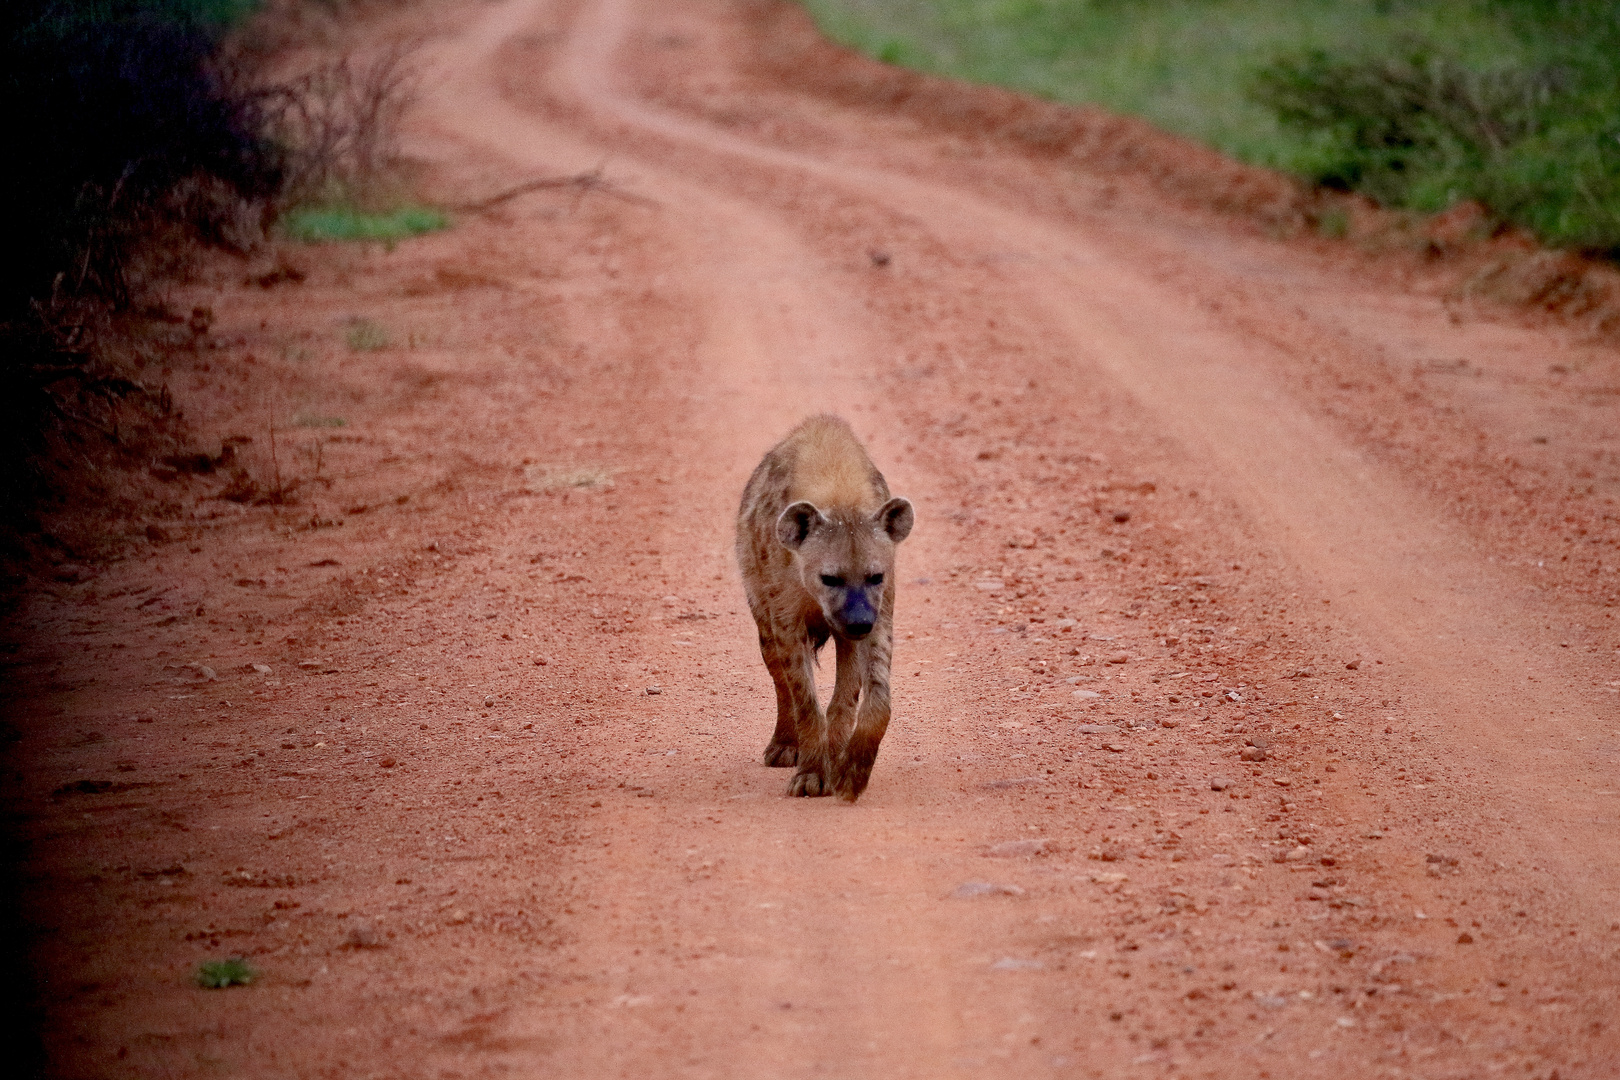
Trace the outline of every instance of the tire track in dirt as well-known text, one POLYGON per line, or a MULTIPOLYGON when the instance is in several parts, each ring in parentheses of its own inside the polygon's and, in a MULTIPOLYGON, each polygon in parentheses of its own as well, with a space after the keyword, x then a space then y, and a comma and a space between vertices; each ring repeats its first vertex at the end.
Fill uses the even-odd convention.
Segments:
MULTIPOLYGON (((611 858, 591 866, 592 890, 614 901, 573 929, 590 954, 583 967, 608 973, 602 992, 619 1010, 575 1020, 550 1010, 508 1023, 513 1038, 568 1031, 555 1058, 557 1067, 585 1073, 614 1068, 646 1069, 712 1055, 711 1032, 670 1030, 665 1009, 734 1011, 741 1002, 762 1017, 808 1006, 814 1021, 750 1037, 739 1055, 784 1076, 823 1056, 825 1028, 846 1029, 861 1047, 887 1029, 940 1032, 947 1028, 936 999, 932 1018, 910 975, 875 959, 895 952, 891 921, 809 894, 804 885, 837 875, 850 850, 880 849, 887 822, 865 821, 830 844, 816 807, 792 807, 786 822, 775 799, 785 774, 760 772, 737 791, 738 763, 756 761, 762 746, 751 728, 738 730, 731 715, 667 713, 656 719, 673 728, 699 726, 714 750, 688 766, 683 741, 675 777, 625 761, 628 815, 602 823, 613 837, 611 858), (633 958, 668 944, 658 933, 687 914, 700 926, 712 909, 730 912, 721 936, 685 933, 686 959, 703 960, 718 947, 739 970, 696 976, 682 972, 682 957, 661 970, 633 958), (675 859, 667 845, 689 827, 703 830, 675 859), (723 881, 710 882, 718 865, 727 867, 723 881)), ((667 345, 693 351, 701 370, 685 426, 702 438, 676 458, 685 465, 670 471, 684 529, 655 541, 662 550, 688 549, 706 579, 716 552, 723 558, 729 617, 684 642, 733 678, 746 675, 755 698, 768 701, 746 616, 738 620, 737 580, 728 553, 736 482, 771 442, 809 411, 874 412, 871 386, 851 371, 872 349, 863 332, 864 315, 825 287, 820 261, 768 214, 655 170, 638 174, 637 188, 657 192, 662 214, 684 246, 680 272, 704 283, 700 338, 667 345)), ((528 166, 555 171, 560 160, 584 164, 598 152, 534 124, 474 78, 433 115, 438 124, 528 166)), ((483 73, 499 44, 534 20, 532 5, 507 5, 438 62, 445 70, 483 73)), ((900 892, 926 892, 912 868, 897 860, 886 883, 900 892)), ((924 1075, 947 1072, 936 1038, 917 1040, 924 1075)), ((621 757, 622 730, 609 730, 596 753, 621 757)), ((657 660, 667 670, 685 659, 678 653, 657 660)), ((912 927, 925 942, 939 932, 912 927)), ((932 957, 907 957, 907 968, 932 957)))
MULTIPOLYGON (((1501 598, 1523 594, 1518 582, 1500 573, 1461 529, 1427 509, 1428 498, 1348 445, 1295 403, 1266 375, 1265 364, 1288 364, 1290 357, 1253 340, 1236 340, 1082 236, 949 187, 760 145, 627 99, 611 88, 611 58, 629 32, 632 0, 608 0, 590 7, 574 33, 587 44, 572 51, 562 75, 587 102, 666 138, 774 168, 807 173, 860 199, 875 199, 917 215, 952 250, 988 249, 999 243, 1026 253, 1027 267, 1008 272, 1010 291, 1042 306, 1046 323, 1067 328, 1068 351, 1085 356, 1152 409, 1197 457, 1212 459, 1269 539, 1288 550, 1290 561, 1362 628, 1365 640, 1387 642, 1412 687, 1434 688, 1423 705, 1430 718, 1461 713, 1487 725, 1488 741, 1468 745, 1532 816, 1559 820, 1606 821, 1613 768, 1588 756, 1580 743, 1604 736, 1610 717, 1572 687, 1593 682, 1590 665, 1577 663, 1549 678, 1545 667, 1561 658, 1539 633, 1559 612, 1534 604, 1504 607, 1501 598), (1556 735, 1525 727, 1525 717, 1560 717, 1556 735)), ((1588 837, 1566 844, 1561 836, 1526 838, 1544 859, 1548 839, 1561 846, 1559 873, 1596 923, 1620 907, 1620 865, 1591 861, 1588 837)))
MULTIPOLYGON (((589 7, 572 32, 583 44, 566 52, 558 77, 592 107, 668 139, 775 168, 807 172, 860 198, 885 198, 896 206, 943 208, 945 217, 926 224, 953 248, 985 247, 982 234, 1017 238, 1042 274, 1063 284, 1024 281, 1025 296, 1047 292, 1047 321, 1069 325, 1069 350, 1086 349, 1104 370, 1164 416, 1221 466, 1270 541, 1283 537, 1295 562, 1363 626, 1363 639, 1396 643, 1398 653, 1416 662, 1401 675, 1430 687, 1452 684, 1482 650, 1492 657, 1507 653, 1526 626, 1506 627, 1495 640, 1463 637, 1460 650, 1436 657, 1430 640, 1483 626, 1504 590, 1500 579, 1475 586, 1481 559, 1456 529, 1427 513, 1415 496, 1402 496, 1399 478, 1373 475, 1367 462, 1301 413, 1251 364, 1243 348, 1202 319, 1190 318, 1145 281, 1124 279, 1104 255, 1072 236, 1053 249, 1049 229, 956 192, 767 148, 635 104, 613 93, 607 69, 627 30, 631 6, 621 3, 589 7), (1413 619, 1413 614, 1440 606, 1459 608, 1442 627, 1413 619), (1136 312, 1155 311, 1155 326, 1143 326, 1136 312), (1109 273, 1108 293, 1099 297, 1099 272, 1109 273), (1459 550, 1475 557, 1459 566, 1459 550), (1077 298, 1091 306, 1077 315, 1077 298), (1390 519, 1406 527, 1391 531, 1390 519)), ((1558 867, 1563 903, 1587 907, 1587 922, 1599 924, 1612 907, 1608 880, 1593 881, 1579 841, 1558 867)), ((1568 786, 1553 782, 1578 763, 1572 739, 1550 771, 1529 777, 1519 793, 1540 801, 1553 794, 1551 810, 1563 816, 1602 813, 1601 796, 1571 800, 1568 786)), ((1501 698, 1505 681, 1526 677, 1524 666, 1492 674, 1496 681, 1463 705, 1477 709, 1501 698)), ((1547 712, 1569 715, 1570 696, 1555 691, 1535 704, 1547 712)), ((1520 728, 1499 722, 1495 739, 1516 738, 1520 728)), ((1512 753, 1504 747, 1487 766, 1500 770, 1512 753)), ((1587 791, 1600 790, 1603 773, 1590 774, 1587 791)), ((1526 706, 1517 684, 1515 715, 1526 706)), ((1585 733, 1602 734, 1591 719, 1585 733)))

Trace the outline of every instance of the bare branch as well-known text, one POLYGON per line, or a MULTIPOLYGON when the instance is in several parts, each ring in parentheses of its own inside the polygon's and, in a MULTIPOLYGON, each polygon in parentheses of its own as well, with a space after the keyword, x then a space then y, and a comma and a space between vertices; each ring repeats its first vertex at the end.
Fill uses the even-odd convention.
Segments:
POLYGON ((596 192, 640 205, 659 206, 655 200, 621 191, 604 178, 602 165, 594 169, 570 176, 537 178, 519 184, 483 199, 448 207, 452 212, 471 213, 483 213, 520 196, 541 190, 573 188, 582 195, 596 192))

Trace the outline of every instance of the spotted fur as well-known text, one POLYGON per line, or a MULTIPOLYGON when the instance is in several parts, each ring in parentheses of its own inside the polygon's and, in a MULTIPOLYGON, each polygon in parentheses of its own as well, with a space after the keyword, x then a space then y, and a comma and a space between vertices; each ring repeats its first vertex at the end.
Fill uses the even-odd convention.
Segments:
POLYGON ((765 456, 746 485, 739 512, 736 547, 749 606, 757 624, 762 656, 776 686, 777 726, 763 757, 767 766, 796 767, 789 793, 810 796, 833 794, 853 802, 864 791, 889 720, 895 548, 911 531, 915 515, 910 501, 894 497, 846 421, 824 414, 806 420, 765 456), (830 639, 836 643, 835 685, 825 714, 816 699, 816 654, 830 639))

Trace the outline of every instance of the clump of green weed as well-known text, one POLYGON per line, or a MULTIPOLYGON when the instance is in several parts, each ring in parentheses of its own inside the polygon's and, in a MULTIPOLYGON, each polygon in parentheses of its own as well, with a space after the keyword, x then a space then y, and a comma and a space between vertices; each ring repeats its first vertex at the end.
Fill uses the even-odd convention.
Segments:
MULTIPOLYGON (((300 412, 293 417, 294 426, 309 428, 339 428, 344 427, 348 424, 345 418, 336 416, 324 416, 307 412, 300 412)), ((355 347, 351 339, 351 347, 355 347)))
POLYGON ((1330 207, 1315 216, 1315 228, 1319 235, 1333 239, 1342 239, 1348 234, 1350 222, 1348 211, 1338 207, 1330 207))
POLYGON ((249 985, 258 977, 259 971, 243 957, 238 956, 219 961, 206 962, 200 965, 195 976, 195 981, 202 987, 212 989, 221 989, 236 985, 249 985))
POLYGON ((388 347, 391 342, 390 336, 384 327, 370 320, 360 319, 352 323, 346 333, 346 341, 349 348, 355 351, 375 351, 388 347))
POLYGON ((308 243, 343 241, 370 241, 388 244, 446 228, 450 222, 447 215, 432 207, 406 206, 383 212, 368 212, 349 205, 317 205, 297 208, 283 215, 279 223, 280 229, 289 238, 308 243))

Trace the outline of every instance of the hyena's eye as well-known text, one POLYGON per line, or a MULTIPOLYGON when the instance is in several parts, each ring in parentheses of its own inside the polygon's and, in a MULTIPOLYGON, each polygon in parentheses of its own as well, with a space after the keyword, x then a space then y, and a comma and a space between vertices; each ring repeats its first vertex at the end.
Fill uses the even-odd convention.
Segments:
POLYGON ((835 575, 822 574, 819 578, 824 587, 833 588, 842 587, 845 583, 843 578, 835 575))
POLYGON ((866 585, 873 586, 881 585, 884 580, 884 575, 880 573, 869 575, 866 579, 866 585))

